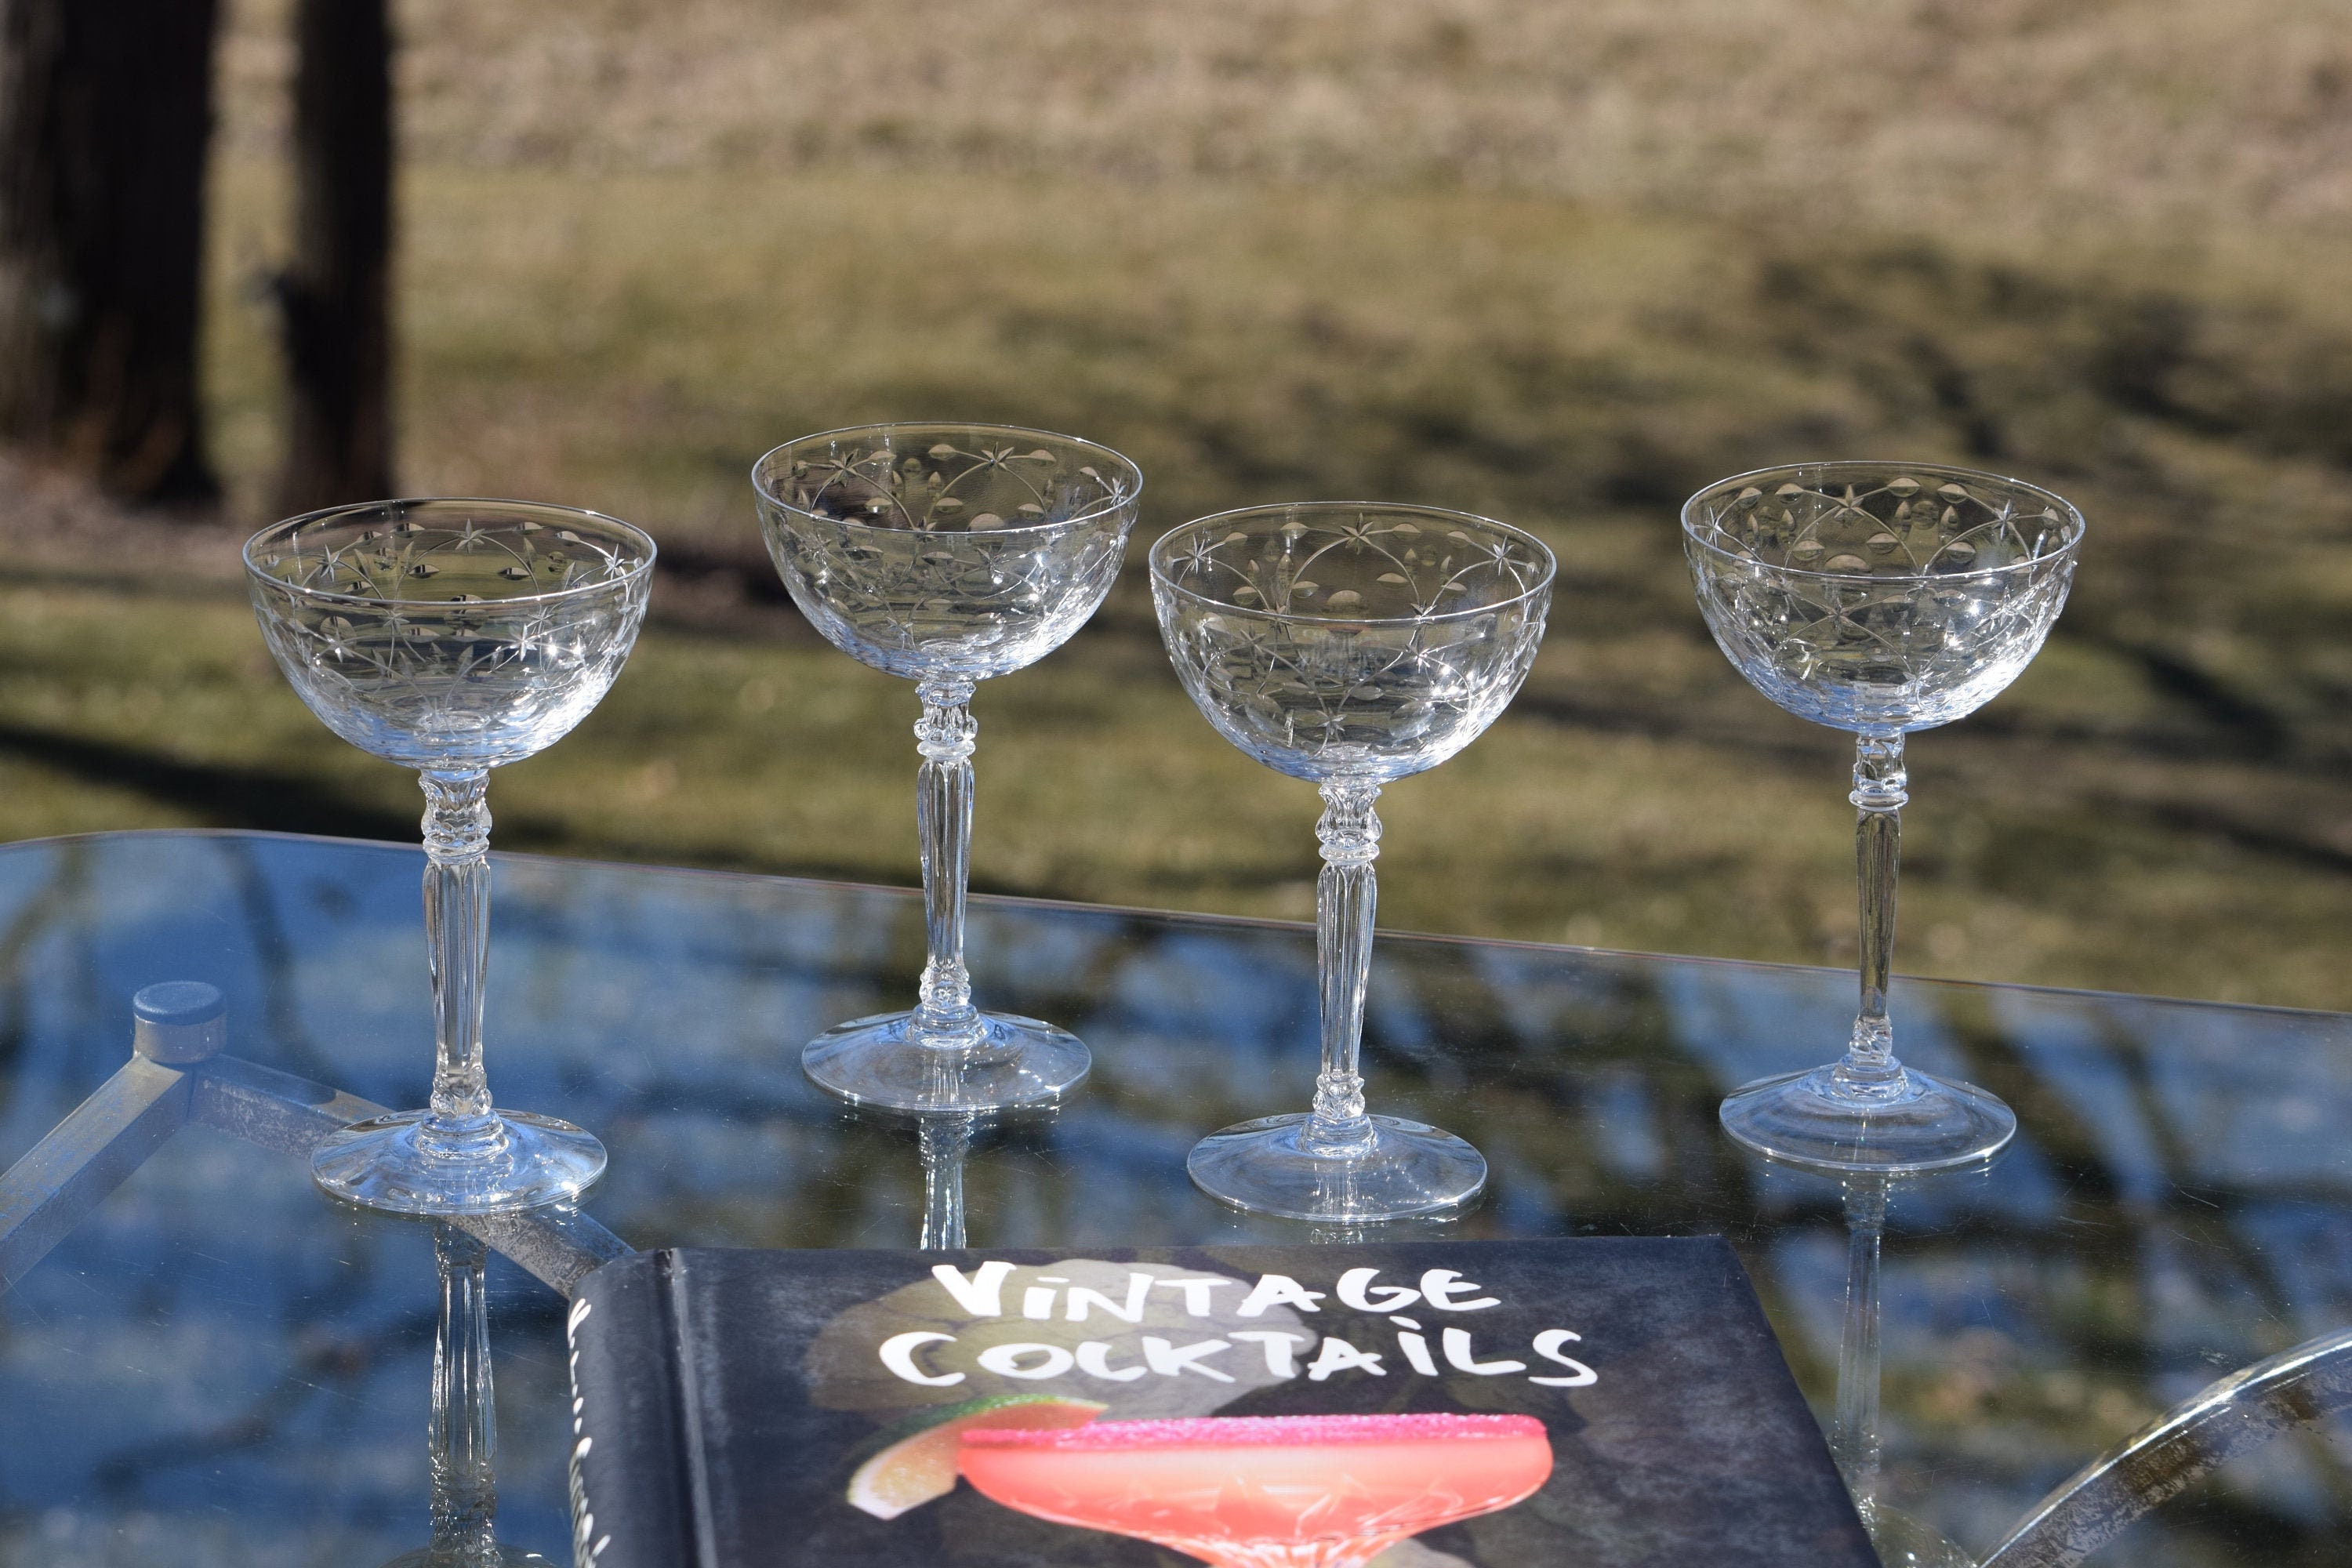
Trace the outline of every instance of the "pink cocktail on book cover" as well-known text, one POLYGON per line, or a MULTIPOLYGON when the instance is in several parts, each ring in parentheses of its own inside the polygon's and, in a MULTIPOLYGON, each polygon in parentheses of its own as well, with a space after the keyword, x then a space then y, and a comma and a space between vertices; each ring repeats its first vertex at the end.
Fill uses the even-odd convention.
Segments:
POLYGON ((1360 1568, 1386 1548, 1421 1531, 1511 1506, 1537 1491, 1553 1469, 1553 1454, 1542 1422, 1522 1415, 1430 1414, 1229 1417, 1101 1422, 1063 1430, 977 1429, 962 1435, 959 1463, 963 1477, 992 1501, 1046 1521, 1148 1540, 1224 1568, 1360 1568))

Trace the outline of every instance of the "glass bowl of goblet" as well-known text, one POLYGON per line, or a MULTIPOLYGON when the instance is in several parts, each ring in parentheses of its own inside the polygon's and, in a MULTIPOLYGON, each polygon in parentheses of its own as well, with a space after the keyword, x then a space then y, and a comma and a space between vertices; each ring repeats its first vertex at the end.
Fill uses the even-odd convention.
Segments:
POLYGON ((813 1081, 847 1101, 912 1111, 982 1111, 1055 1103, 1084 1079, 1091 1059, 1082 1042, 1052 1023, 977 1008, 964 957, 976 725, 968 709, 976 682, 1027 667, 1070 638, 1100 605, 1119 568, 1143 481, 1136 464, 1095 442, 1025 428, 960 424, 894 424, 844 429, 790 441, 761 458, 752 475, 764 538, 791 597, 828 642, 866 665, 918 682, 918 822, 929 953, 914 1009, 844 1022, 807 1045, 802 1061, 813 1081))
POLYGON ((489 899, 488 769, 535 754, 572 731, 604 696, 634 644, 646 605, 656 544, 634 525, 573 508, 499 500, 418 499, 348 505, 289 519, 255 534, 243 551, 251 600, 268 647, 302 701, 337 735, 375 756, 417 771, 425 797, 424 902, 437 1058, 428 1108, 351 1124, 314 1152, 312 1175, 328 1192, 362 1205, 412 1214, 462 1215, 527 1207, 574 1195, 604 1170, 605 1152, 593 1135, 557 1119, 493 1108, 483 1067, 482 1026, 489 899))
POLYGON ((1465 1205, 1485 1186, 1486 1161, 1467 1141, 1422 1122, 1367 1113, 1358 1065, 1377 897, 1373 867, 1381 831, 1373 805, 1383 784, 1436 766, 1480 735, 1513 699, 1532 665, 1547 615, 1556 563, 1543 542, 1506 523, 1431 507, 1316 501, 1250 508, 1198 520, 1162 537, 1150 553, 1154 605, 1171 662, 1198 709, 1228 741, 1275 772, 1317 784, 1327 807, 1317 827, 1324 866, 1317 886, 1321 1066, 1311 1111, 1250 1120, 1211 1135, 1191 1152, 1187 1170, 1203 1191, 1238 1207, 1287 1217, 1349 1224, 1443 1213, 1465 1205))
POLYGON ((2084 521, 2074 505, 2024 481, 1961 468, 1897 462, 1843 461, 1804 464, 1735 476, 1697 492, 1682 510, 1684 545, 1704 616, 1717 643, 1751 685, 1790 713, 1856 736, 1852 802, 1857 809, 1861 1006, 1844 1058, 1824 1067, 1760 1080, 1734 1090, 1720 1109, 1724 1128, 1739 1143, 1775 1158, 1823 1170, 1903 1173, 1954 1167, 1989 1159, 2014 1135, 2015 1115, 1990 1092, 1905 1066, 1896 1058, 1887 1005, 1902 805, 1908 800, 1904 737, 1966 716, 2006 689, 2039 652, 2067 597, 2084 521))

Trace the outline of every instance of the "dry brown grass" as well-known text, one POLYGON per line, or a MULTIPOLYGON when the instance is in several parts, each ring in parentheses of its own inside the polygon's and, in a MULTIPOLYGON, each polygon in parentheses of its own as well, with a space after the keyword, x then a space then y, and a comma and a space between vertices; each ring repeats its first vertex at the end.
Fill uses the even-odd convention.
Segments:
MULTIPOLYGON (((848 165, 926 171, 1084 173, 1139 180, 1236 175, 1307 183, 1459 184, 1780 224, 2150 242, 2280 231, 2352 233, 2352 30, 2337 0, 401 0, 407 153, 422 162, 583 169, 848 165)), ((243 0, 227 54, 236 149, 270 149, 286 63, 280 0, 243 0)))
MULTIPOLYGON (((405 483, 593 502, 706 552, 753 553, 742 475, 763 446, 810 428, 933 411, 1083 429, 1144 464, 1147 534, 1207 510, 1290 494, 1373 494, 1485 510, 1544 531, 1565 563, 1553 632, 1523 700, 1477 747, 1391 795, 1382 919, 1392 925, 1801 961, 1850 961, 1853 929, 1837 738, 1783 717, 1739 683, 1700 631, 1673 541, 1673 503, 1716 475, 1790 456, 1890 451, 1999 466, 2056 484, 2094 518, 2094 541, 2057 640, 2011 696, 1917 745, 1900 963, 1913 971, 2352 1007, 2339 937, 2352 889, 2352 347, 2338 47, 2324 5, 1898 7, 1823 5, 945 5, 758 9, 742 0, 404 3, 407 164, 400 268, 405 483)), ((666 584, 656 626, 603 712, 499 787, 504 842, 576 852, 910 879, 908 694, 771 617, 724 631, 666 584)), ((288 798, 406 830, 408 784, 318 732, 270 671, 235 598, 80 573, 12 594, 0 702, 13 831, 182 820, 262 820, 288 798)), ((1184 705, 1131 579, 1078 647, 985 692, 978 876, 993 889, 1149 904, 1299 915, 1310 899, 1312 795, 1245 763, 1184 705)), ((258 497, 277 443, 274 351, 246 283, 278 252, 282 0, 243 0, 233 34, 210 376, 220 456, 241 497, 258 497)))

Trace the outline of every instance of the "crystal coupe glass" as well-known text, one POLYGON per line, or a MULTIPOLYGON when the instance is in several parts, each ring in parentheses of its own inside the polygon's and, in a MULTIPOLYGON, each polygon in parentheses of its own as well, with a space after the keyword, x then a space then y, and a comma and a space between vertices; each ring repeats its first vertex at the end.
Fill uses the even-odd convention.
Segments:
POLYGON ((656 545, 645 532, 618 520, 564 507, 507 500, 431 499, 352 504, 294 518, 257 533, 244 548, 250 596, 268 646, 302 700, 336 733, 364 751, 417 771, 425 797, 424 905, 436 1023, 436 1065, 428 1109, 356 1122, 326 1140, 313 1154, 313 1177, 329 1192, 364 1206, 447 1216, 525 1207, 576 1194, 604 1170, 605 1152, 592 1135, 555 1119, 493 1109, 481 1059, 489 892, 488 769, 535 754, 571 731, 603 698, 632 648, 646 604, 656 545))
POLYGON ((2006 689, 2039 651, 2065 600, 2085 523, 2069 502, 2031 484, 1971 470, 1887 462, 1813 463, 1741 475, 1704 489, 1684 505, 1683 538, 1700 606, 1717 645, 1753 686, 1790 713, 1856 735, 1853 779, 1860 902, 1860 1008, 1846 1055, 1835 1064, 1746 1085, 1723 1101, 1720 1120, 1733 1139, 1762 1153, 1820 1169, 1898 1173, 1952 1167, 1989 1158, 2014 1134, 2015 1116, 1991 1093, 1905 1067, 1895 1057, 1887 1005, 1902 805, 1907 801, 1905 735, 1964 717, 2006 689))
POLYGON ((812 1080, 847 1101, 915 1111, 980 1111, 1055 1102, 1086 1077, 1091 1058, 1076 1037, 1043 1021, 977 1009, 963 956, 976 727, 968 707, 977 681, 1027 667, 1067 640, 1098 608, 1118 570, 1136 513, 1142 476, 1133 462, 1097 444, 1034 430, 973 425, 889 425, 832 431, 783 444, 759 459, 752 475, 765 542, 792 598, 828 642, 869 666, 918 682, 918 818, 929 952, 913 1010, 847 1021, 808 1044, 802 1061, 812 1080))
POLYGON ((1317 828, 1324 863, 1317 895, 1322 1063, 1311 1111, 1243 1121, 1203 1139, 1187 1160, 1192 1179, 1211 1194, 1240 1207, 1297 1219, 1366 1223, 1450 1209, 1475 1196, 1486 1183, 1485 1159, 1464 1139, 1419 1122, 1367 1114, 1358 1064, 1375 910, 1374 864, 1381 831, 1373 806, 1382 784, 1436 766, 1469 743, 1503 711, 1527 676, 1543 631, 1555 567, 1550 551, 1533 536, 1501 523, 1441 509, 1349 502, 1262 506, 1197 520, 1162 537, 1150 553, 1152 589, 1164 642, 1183 686, 1213 727, 1246 753, 1279 773, 1317 783, 1327 807, 1317 828))

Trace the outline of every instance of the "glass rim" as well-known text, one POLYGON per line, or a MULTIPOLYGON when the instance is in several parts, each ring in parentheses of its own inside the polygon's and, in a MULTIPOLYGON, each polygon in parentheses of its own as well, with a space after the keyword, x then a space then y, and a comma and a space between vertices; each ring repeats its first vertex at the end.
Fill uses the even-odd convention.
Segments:
POLYGON ((1093 452, 1119 465, 1134 480, 1132 489, 1072 518, 1015 524, 979 531, 981 536, 1011 535, 1073 528, 1097 521, 1121 508, 1137 506, 1145 483, 1140 466, 1119 451, 1090 439, 1037 427, 965 421, 883 421, 820 431, 782 442, 762 453, 751 465, 750 476, 756 494, 770 504, 800 517, 877 533, 903 535, 925 531, 866 522, 855 518, 824 516, 791 502, 776 493, 765 480, 764 472, 772 459, 793 447, 864 434, 884 432, 995 432, 1011 437, 1063 443, 1093 452))
POLYGON ((2087 531, 2087 521, 2075 505, 2049 489, 2028 480, 1962 466, 1888 459, 1847 458, 1771 465, 1711 481, 1685 500, 1679 511, 1680 529, 1685 542, 1729 561, 1745 563, 1776 574, 1834 583, 1947 582, 1994 576, 2047 564, 2074 553, 2087 531), (1921 571, 1905 573, 1837 572, 1775 563, 1725 548, 1698 530, 1693 512, 1702 500, 1734 486, 1755 485, 1766 479, 1787 479, 1840 469, 1868 470, 1892 478, 1913 474, 1960 480, 1990 481, 2042 498, 2059 512, 2062 526, 2072 525, 2067 538, 2056 550, 1997 565, 1939 573, 1921 571))
POLYGON ((254 532, 239 552, 249 580, 288 593, 332 604, 442 606, 456 603, 447 596, 415 598, 322 589, 289 582, 273 574, 256 562, 254 551, 267 540, 297 533, 303 526, 339 517, 352 517, 404 507, 467 507, 499 508, 593 521, 617 529, 643 546, 643 555, 618 576, 566 587, 490 599, 468 607, 478 609, 549 602, 624 586, 652 573, 659 547, 648 531, 608 514, 560 503, 488 497, 419 496, 342 503, 282 519, 254 532))
POLYGON ((1304 625, 1412 626, 1450 621, 1508 609, 1550 589, 1557 575, 1557 556, 1547 544, 1530 531, 1489 517, 1428 504, 1354 500, 1311 500, 1254 504, 1197 518, 1160 535, 1146 555, 1151 583, 1223 613, 1304 625), (1163 570, 1162 549, 1180 535, 1213 523, 1302 510, 1318 512, 1351 510, 1412 514, 1475 524, 1532 546, 1542 568, 1540 579, 1510 597, 1490 604, 1423 616, 1333 616, 1279 611, 1231 604, 1175 583, 1163 570))

